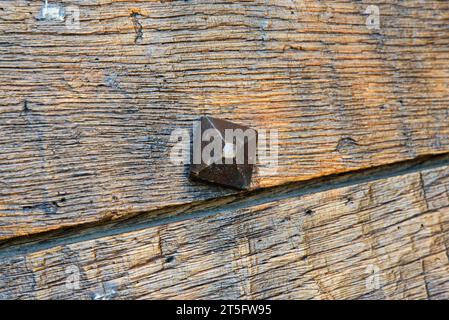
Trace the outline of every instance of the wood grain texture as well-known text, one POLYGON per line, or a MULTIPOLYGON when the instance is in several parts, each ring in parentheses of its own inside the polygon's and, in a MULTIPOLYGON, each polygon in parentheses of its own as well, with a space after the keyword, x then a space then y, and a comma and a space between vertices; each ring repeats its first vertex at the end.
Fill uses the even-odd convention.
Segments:
POLYGON ((164 225, 129 233, 45 249, 0 259, 0 297, 7 299, 131 299, 211 299, 281 299, 449 299, 449 293, 449 167, 434 169, 264 204, 222 213, 214 216, 164 225), (79 272, 79 290, 66 286, 74 270, 79 272))
POLYGON ((448 28, 449 6, 448 1, 378 1, 381 18, 381 30, 368 30, 364 12, 371 1, 223 1, 50 1, 64 6, 77 5, 80 13, 80 29, 70 29, 62 22, 38 19, 44 1, 6 1, 0 4, 0 239, 119 217, 161 207, 218 197, 233 192, 188 181, 186 167, 171 164, 168 160, 171 144, 168 137, 175 128, 189 128, 200 115, 209 114, 261 129, 278 129, 280 138, 279 170, 275 175, 257 177, 253 188, 264 187, 413 158, 420 155, 441 153, 449 150, 448 28))

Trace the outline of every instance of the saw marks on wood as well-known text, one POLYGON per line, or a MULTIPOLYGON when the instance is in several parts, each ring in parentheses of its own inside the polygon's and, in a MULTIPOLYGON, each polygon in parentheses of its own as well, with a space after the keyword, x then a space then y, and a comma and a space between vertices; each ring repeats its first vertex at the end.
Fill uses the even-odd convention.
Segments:
POLYGON ((1 1, 0 38, 0 239, 46 231, 62 227, 126 216, 161 207, 224 196, 232 191, 187 181, 187 167, 170 163, 170 134, 176 128, 190 128, 192 121, 205 114, 234 121, 258 129, 279 130, 279 169, 274 175, 258 176, 253 187, 265 187, 384 164, 449 150, 448 28, 449 5, 447 1, 380 2, 380 30, 367 28, 365 10, 370 3, 363 1, 247 1, 243 2, 185 1, 156 2, 152 1, 90 1, 51 2, 66 7, 76 5, 80 15, 79 29, 67 27, 65 22, 41 15, 43 1, 1 1))
POLYGON ((214 216, 164 225, 133 232, 41 250, 11 257, 3 257, 0 261, 0 296, 9 299, 25 298, 104 299, 203 299, 263 299, 267 298, 314 299, 447 299, 449 292, 448 230, 449 224, 449 166, 376 181, 224 212, 214 216))

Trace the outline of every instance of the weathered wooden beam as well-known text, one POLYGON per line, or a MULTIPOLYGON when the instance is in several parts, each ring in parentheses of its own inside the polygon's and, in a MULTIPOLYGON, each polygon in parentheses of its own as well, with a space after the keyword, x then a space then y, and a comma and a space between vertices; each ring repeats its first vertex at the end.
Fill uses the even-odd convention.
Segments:
POLYGON ((8 299, 41 298, 120 299, 124 298, 151 299, 243 298, 348 299, 367 299, 371 298, 392 299, 449 299, 449 263, 448 259, 449 229, 449 166, 317 193, 261 204, 208 217, 164 225, 118 235, 91 240, 0 258, 0 297, 8 299))
POLYGON ((57 10, 42 16, 43 1, 6 1, 0 4, 0 239, 46 231, 67 226, 121 217, 156 208, 222 196, 232 192, 191 182, 187 180, 187 167, 169 163, 171 131, 178 128, 190 128, 192 121, 205 113, 257 128, 279 130, 279 169, 275 175, 257 177, 254 188, 270 186, 341 172, 375 166, 425 155, 449 152, 448 28, 449 5, 447 1, 386 1, 379 3, 380 29, 368 24, 366 10, 373 1, 247 1, 243 2, 185 1, 156 2, 152 1, 50 1, 66 8, 65 22, 57 10), (77 11, 80 16, 79 25, 65 24, 77 11))

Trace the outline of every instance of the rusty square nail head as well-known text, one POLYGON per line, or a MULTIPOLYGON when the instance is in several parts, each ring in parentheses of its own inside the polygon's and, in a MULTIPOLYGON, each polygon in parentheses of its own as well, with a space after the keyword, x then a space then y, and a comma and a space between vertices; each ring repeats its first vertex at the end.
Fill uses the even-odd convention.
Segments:
POLYGON ((243 190, 249 189, 255 165, 257 142, 257 131, 249 127, 234 123, 229 121, 203 115, 194 130, 194 134, 190 172, 191 179, 202 181, 243 190), (209 163, 203 159, 203 150, 211 141, 203 141, 205 131, 210 129, 215 130, 221 142, 221 161, 217 162, 209 163), (225 135, 230 131, 226 129, 231 129, 235 132, 242 131, 239 132, 249 133, 245 138, 239 141, 237 138, 232 139, 232 146, 225 135), (195 162, 194 156, 195 151, 198 156, 195 162), (231 164, 229 158, 233 159, 231 164), (243 162, 236 159, 243 159, 243 162), (240 155, 239 152, 245 152, 240 155))

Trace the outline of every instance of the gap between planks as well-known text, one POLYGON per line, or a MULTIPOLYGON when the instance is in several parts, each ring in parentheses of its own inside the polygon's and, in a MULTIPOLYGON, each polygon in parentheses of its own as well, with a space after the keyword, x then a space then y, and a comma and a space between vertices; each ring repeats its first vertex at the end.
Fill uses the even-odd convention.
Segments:
POLYGON ((441 167, 449 166, 449 152, 441 155, 420 157, 415 159, 377 167, 340 174, 322 177, 303 182, 298 182, 236 194, 214 199, 169 207, 140 213, 131 217, 97 223, 93 223, 25 236, 21 236, 0 242, 0 258, 8 257, 40 251, 57 246, 64 245, 116 235, 180 221, 205 217, 246 208, 250 206, 273 202, 278 200, 306 195, 378 180, 441 167))

